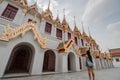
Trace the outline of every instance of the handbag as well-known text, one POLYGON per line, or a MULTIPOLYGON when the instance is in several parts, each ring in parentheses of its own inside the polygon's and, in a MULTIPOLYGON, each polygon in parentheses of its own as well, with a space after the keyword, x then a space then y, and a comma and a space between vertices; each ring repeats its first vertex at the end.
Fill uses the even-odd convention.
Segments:
POLYGON ((86 66, 91 67, 93 67, 93 63, 89 60, 87 60, 86 65, 86 66))

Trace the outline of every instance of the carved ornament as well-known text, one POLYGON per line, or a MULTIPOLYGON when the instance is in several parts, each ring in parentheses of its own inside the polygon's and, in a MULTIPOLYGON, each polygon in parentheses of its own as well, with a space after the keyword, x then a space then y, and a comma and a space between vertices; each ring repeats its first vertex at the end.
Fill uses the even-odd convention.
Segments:
POLYGON ((26 32, 32 30, 32 31, 34 34, 34 40, 37 40, 41 48, 46 48, 46 40, 44 37, 43 39, 39 32, 37 28, 35 23, 31 21, 32 22, 28 22, 28 23, 15 28, 12 28, 8 25, 5 29, 1 37, 0 38, 1 41, 7 41, 7 42, 19 36, 23 36, 26 32))

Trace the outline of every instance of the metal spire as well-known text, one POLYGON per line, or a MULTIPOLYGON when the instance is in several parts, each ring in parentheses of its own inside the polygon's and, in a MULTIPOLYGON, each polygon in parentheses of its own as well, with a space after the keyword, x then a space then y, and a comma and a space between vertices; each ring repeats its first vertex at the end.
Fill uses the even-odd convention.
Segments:
POLYGON ((91 35, 90 30, 88 26, 88 31, 90 37, 91 35))
POLYGON ((59 17, 59 10, 57 10, 57 17, 59 17))
POLYGON ((51 0, 49 0, 48 7, 49 10, 50 6, 51 0))
POLYGON ((83 21, 82 23, 81 21, 82 26, 82 30, 84 34, 84 32, 83 21))
POLYGON ((74 17, 74 22, 75 28, 76 26, 75 15, 74 17))
POLYGON ((63 10, 63 15, 65 20, 65 7, 63 10))

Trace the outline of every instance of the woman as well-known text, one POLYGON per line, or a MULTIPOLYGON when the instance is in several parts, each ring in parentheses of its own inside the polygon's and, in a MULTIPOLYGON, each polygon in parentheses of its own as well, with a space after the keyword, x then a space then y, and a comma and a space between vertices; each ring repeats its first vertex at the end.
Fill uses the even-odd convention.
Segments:
POLYGON ((88 72, 89 80, 91 80, 91 75, 92 73, 93 80, 95 80, 94 74, 93 63, 92 57, 90 51, 90 47, 87 47, 86 58, 86 65, 88 72), (88 62, 89 60, 91 64, 88 64, 88 62))

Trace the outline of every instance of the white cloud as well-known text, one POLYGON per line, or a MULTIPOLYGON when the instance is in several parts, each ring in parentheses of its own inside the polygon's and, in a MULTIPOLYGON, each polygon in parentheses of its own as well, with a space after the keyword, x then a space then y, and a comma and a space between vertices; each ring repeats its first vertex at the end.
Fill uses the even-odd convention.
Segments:
MULTIPOLYGON (((120 5, 119 2, 120 4, 120 0, 114 0, 116 1, 110 0, 89 0, 88 5, 87 5, 84 13, 82 18, 87 24, 92 25, 96 24, 99 25, 103 24, 103 25, 107 24, 107 25, 112 22, 114 21, 118 21, 116 19, 120 17, 116 17, 120 14, 120 10, 118 5, 120 5)), ((99 27, 98 25, 97 27, 99 27)))
POLYGON ((115 31, 113 30, 118 31, 120 32, 120 20, 119 22, 113 23, 108 25, 107 28, 108 31, 115 31))
POLYGON ((94 9, 98 7, 103 1, 104 0, 89 0, 86 6, 86 8, 82 18, 83 21, 84 19, 85 21, 86 17, 91 17, 89 16, 94 10, 94 9))
POLYGON ((98 41, 100 41, 98 42, 102 44, 100 44, 101 46, 103 49, 103 50, 107 50, 109 47, 109 49, 114 48, 119 48, 120 46, 120 21, 118 22, 112 23, 107 26, 107 33, 103 33, 105 34, 96 39, 99 39, 98 41))
POLYGON ((100 47, 101 46, 103 50, 108 50, 108 48, 111 48, 120 47, 120 18, 119 13, 120 15, 120 10, 119 6, 120 0, 113 0, 115 1, 111 0, 89 0, 84 13, 82 19, 84 21, 87 26, 91 27, 92 32, 91 30, 92 35, 94 35, 95 41, 96 39, 99 45, 100 43, 100 47))

